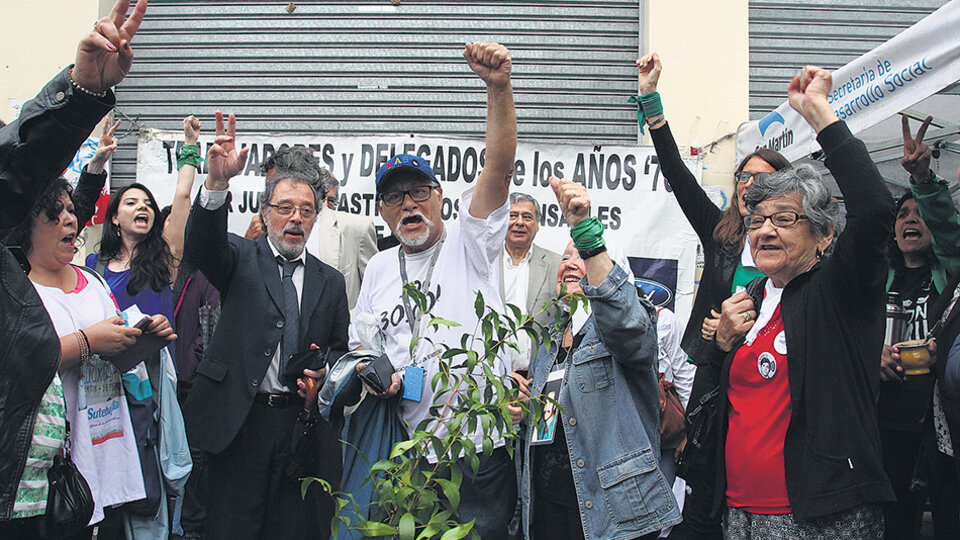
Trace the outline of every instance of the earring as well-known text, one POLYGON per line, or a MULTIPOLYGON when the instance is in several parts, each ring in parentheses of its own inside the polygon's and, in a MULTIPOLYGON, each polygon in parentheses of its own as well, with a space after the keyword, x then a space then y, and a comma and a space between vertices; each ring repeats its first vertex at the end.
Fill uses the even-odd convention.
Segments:
POLYGON ((822 260, 824 254, 822 250, 818 248, 817 247, 815 255, 817 260, 822 260))

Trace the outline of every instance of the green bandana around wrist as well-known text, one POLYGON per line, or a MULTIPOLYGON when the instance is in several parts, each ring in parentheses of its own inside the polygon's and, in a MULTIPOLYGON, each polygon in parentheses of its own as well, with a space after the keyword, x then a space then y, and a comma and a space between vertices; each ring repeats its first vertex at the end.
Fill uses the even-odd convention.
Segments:
POLYGON ((604 225, 595 217, 590 217, 571 228, 571 236, 579 253, 596 249, 606 245, 603 239, 604 225))
POLYGON ((198 169, 203 161, 199 152, 199 145, 195 144, 184 144, 181 148, 177 160, 177 166, 178 170, 185 165, 192 165, 198 169))
POLYGON ((659 93, 655 91, 648 94, 628 97, 628 103, 637 103, 637 119, 641 134, 644 134, 644 127, 645 119, 649 119, 657 116, 663 114, 663 109, 659 93))

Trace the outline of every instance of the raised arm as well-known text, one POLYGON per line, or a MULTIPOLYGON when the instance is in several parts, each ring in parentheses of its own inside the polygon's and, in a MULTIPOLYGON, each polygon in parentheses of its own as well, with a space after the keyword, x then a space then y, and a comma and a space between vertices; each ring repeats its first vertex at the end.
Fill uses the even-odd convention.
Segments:
POLYGON ((104 123, 103 130, 93 157, 84 165, 72 198, 75 208, 75 212, 78 222, 78 234, 96 212, 96 205, 107 179, 105 168, 106 164, 117 149, 117 143, 113 135, 122 121, 118 120, 111 125, 109 121, 104 123))
POLYGON ((943 267, 948 277, 960 271, 960 215, 950 194, 949 187, 945 182, 937 180, 921 182, 911 186, 920 214, 930 232, 933 249, 938 261, 943 267))
POLYGON ((463 54, 469 66, 484 82, 487 88, 487 116, 485 160, 484 166, 479 176, 469 211, 476 218, 485 219, 495 210, 505 204, 509 193, 509 186, 513 171, 516 150, 517 130, 512 87, 510 77, 512 64, 509 50, 502 45, 494 43, 467 43, 463 54))
MULTIPOLYGON (((721 217, 721 211, 709 198, 682 160, 677 145, 663 114, 649 119, 650 134, 654 144, 661 172, 672 188, 672 192, 685 216, 703 243, 712 242, 713 231, 721 217)), ((638 85, 641 97, 656 93, 659 79, 662 69, 662 63, 658 54, 653 52, 637 60, 638 72, 638 85)))
POLYGON ((130 0, 117 0, 109 16, 99 20, 93 29, 79 43, 74 65, 65 69, 44 87, 36 97, 25 104, 18 119, 0 130, 0 230, 13 227, 25 219, 35 200, 48 184, 64 170, 100 119, 113 107, 115 100, 110 88, 120 82, 130 69, 133 56, 130 41, 138 29, 146 10, 146 0, 139 0, 130 17, 125 18, 130 0))
POLYGON ((186 223, 190 212, 190 194, 195 178, 200 155, 197 145, 201 124, 200 120, 191 115, 183 120, 184 134, 184 143, 178 163, 178 177, 170 212, 163 229, 163 236, 169 246, 172 255, 171 272, 171 282, 175 281, 183 254, 186 223))
MULTIPOLYGON (((556 196, 561 209, 570 226, 572 231, 583 222, 591 219, 590 199, 586 188, 581 184, 568 179, 550 177, 550 184, 556 196)), ((607 278, 614 266, 613 262, 608 253, 604 251, 594 256, 584 258, 587 279, 590 285, 597 286, 607 278)), ((601 239, 599 243, 602 245, 602 233, 591 232, 590 235, 599 235, 601 239)), ((575 237, 575 245, 582 253, 582 246, 576 244, 575 237)))
POLYGON ((615 265, 603 247, 602 227, 596 219, 590 215, 590 198, 584 185, 569 180, 551 177, 550 182, 564 216, 570 225, 575 247, 584 261, 587 284, 582 288, 590 303, 591 312, 596 321, 598 331, 605 346, 616 361, 633 369, 653 369, 658 359, 654 308, 650 303, 638 297, 635 287, 626 270, 615 265))
POLYGON ((802 115, 817 134, 817 139, 826 156, 825 164, 833 175, 844 197, 846 208, 846 228, 837 240, 834 252, 827 261, 838 285, 837 290, 847 298, 858 298, 860 291, 882 286, 887 275, 885 242, 892 233, 894 217, 894 205, 893 200, 863 142, 853 136, 846 124, 841 122, 828 103, 827 98, 832 82, 830 71, 814 66, 806 66, 800 75, 795 75, 788 88, 789 104, 802 115))
POLYGON ((911 189, 920 214, 930 232, 935 255, 949 277, 960 270, 960 216, 952 199, 946 182, 939 179, 929 167, 932 154, 930 147, 923 140, 926 130, 932 121, 932 117, 927 117, 918 128, 915 138, 910 134, 909 119, 905 114, 902 118, 902 128, 904 144, 904 156, 901 162, 902 167, 910 174, 911 189))
POLYGON ((216 113, 216 137, 207 155, 208 176, 199 194, 188 222, 188 231, 184 248, 184 260, 198 267, 222 295, 226 294, 228 284, 237 266, 237 250, 228 242, 226 201, 230 179, 240 173, 245 165, 249 147, 238 151, 235 143, 236 121, 234 114, 229 114, 226 130, 222 113, 219 109, 216 113))

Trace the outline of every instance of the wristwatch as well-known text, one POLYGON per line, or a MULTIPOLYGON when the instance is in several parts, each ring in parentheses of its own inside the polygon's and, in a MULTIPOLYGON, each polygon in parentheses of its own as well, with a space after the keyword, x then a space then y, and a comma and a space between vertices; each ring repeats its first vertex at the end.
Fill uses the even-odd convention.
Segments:
POLYGON ((581 259, 585 260, 604 252, 608 251, 605 245, 589 250, 579 252, 581 259))

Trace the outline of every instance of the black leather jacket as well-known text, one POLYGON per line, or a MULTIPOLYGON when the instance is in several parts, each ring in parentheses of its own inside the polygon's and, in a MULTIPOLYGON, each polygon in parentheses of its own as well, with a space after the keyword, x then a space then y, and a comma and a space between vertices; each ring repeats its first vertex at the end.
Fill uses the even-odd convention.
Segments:
MULTIPOLYGON (((11 520, 17 487, 23 471, 40 401, 59 364, 60 343, 49 317, 38 295, 12 253, 0 243, 0 520, 11 520)), ((64 170, 95 126, 114 104, 112 92, 105 99, 97 99, 74 90, 70 84, 68 67, 47 84, 34 99, 25 104, 18 119, 0 130, 0 237, 27 217, 36 199, 46 186, 64 170)))

